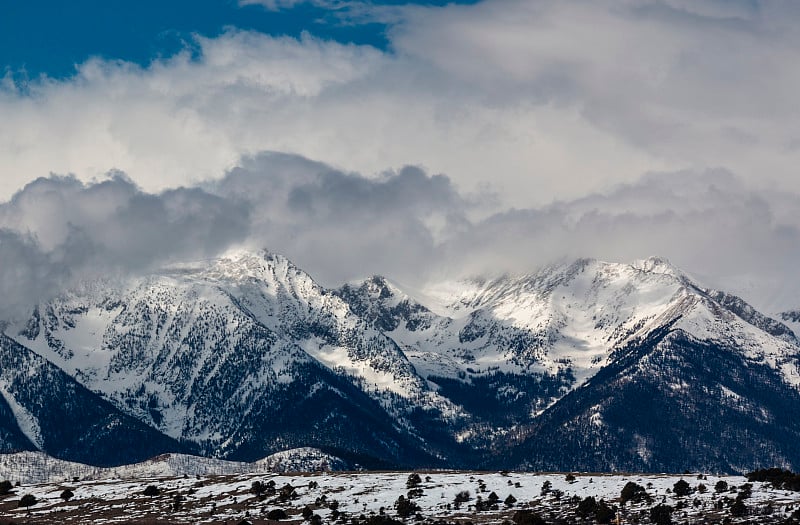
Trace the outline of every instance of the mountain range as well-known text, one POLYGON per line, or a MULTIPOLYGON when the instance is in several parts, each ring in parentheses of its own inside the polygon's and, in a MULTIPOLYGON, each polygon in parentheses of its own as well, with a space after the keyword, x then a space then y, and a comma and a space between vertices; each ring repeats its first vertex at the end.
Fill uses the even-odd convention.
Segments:
POLYGON ((314 447, 346 463, 367 468, 471 468, 539 470, 740 472, 762 467, 800 468, 800 343, 791 328, 800 326, 797 311, 767 316, 734 295, 705 288, 664 259, 652 258, 627 264, 587 260, 549 266, 525 275, 504 275, 436 283, 417 291, 377 276, 329 290, 284 257, 270 252, 240 252, 209 261, 175 265, 148 276, 86 282, 36 306, 28 319, 7 322, 0 343, 0 452, 41 451, 62 459, 106 466, 137 462, 169 451, 248 462, 288 449, 314 447))

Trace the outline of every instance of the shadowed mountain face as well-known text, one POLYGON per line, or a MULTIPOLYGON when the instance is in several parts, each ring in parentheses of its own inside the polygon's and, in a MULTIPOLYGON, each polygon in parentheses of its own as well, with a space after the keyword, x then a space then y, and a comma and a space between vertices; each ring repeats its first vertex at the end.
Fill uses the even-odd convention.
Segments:
MULTIPOLYGON (((241 253, 226 258, 172 268, 153 276, 116 283, 90 283, 36 308, 28 322, 7 328, 16 355, 27 355, 52 373, 15 376, 13 393, 3 374, 0 425, 8 449, 40 449, 89 462, 55 429, 65 426, 89 434, 99 447, 110 440, 108 415, 86 411, 82 431, 47 410, 23 409, 25 388, 53 398, 83 397, 125 418, 129 434, 151 432, 154 451, 180 447, 207 455, 249 461, 285 449, 311 445, 367 467, 437 466, 617 470, 686 470, 738 471, 764 465, 800 466, 800 428, 787 416, 800 410, 798 342, 789 327, 758 312, 737 297, 703 288, 660 258, 623 265, 584 260, 522 276, 507 276, 443 283, 413 293, 379 276, 328 291, 285 258, 267 253, 241 253)), ((135 454, 119 447, 102 461, 131 462, 135 454)))
POLYGON ((0 390, 3 398, 0 403, 0 431, 3 435, 4 452, 15 450, 45 450, 55 457, 104 465, 117 464, 121 459, 138 461, 166 451, 186 451, 185 446, 121 411, 105 400, 85 388, 64 372, 34 353, 4 336, 0 336, 0 390))

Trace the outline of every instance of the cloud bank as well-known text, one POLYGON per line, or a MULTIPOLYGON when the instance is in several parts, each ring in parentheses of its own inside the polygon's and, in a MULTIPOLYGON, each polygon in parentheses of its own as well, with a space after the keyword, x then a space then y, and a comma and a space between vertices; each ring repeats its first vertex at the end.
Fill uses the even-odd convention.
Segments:
POLYGON ((542 265, 584 256, 624 262, 653 255, 662 255, 708 284, 741 293, 763 307, 778 309, 796 306, 796 261, 800 260, 800 200, 796 195, 772 194, 752 190, 728 171, 653 173, 607 192, 539 207, 509 209, 483 217, 480 195, 460 193, 450 178, 409 166, 371 178, 294 155, 265 153, 245 159, 220 179, 199 185, 152 193, 142 189, 123 173, 111 173, 103 180, 85 184, 74 177, 54 176, 33 181, 0 206, 0 293, 5 298, 1 314, 8 317, 29 311, 30 305, 86 278, 146 273, 173 262, 211 258, 233 248, 267 249, 287 255, 327 286, 379 273, 416 287, 431 281, 478 274, 533 271, 542 265))
MULTIPOLYGON (((214 39, 197 35, 184 52, 143 65, 94 58, 78 66, 69 80, 27 79, 8 71, 0 89, 0 202, 0 256, 0 289, 8 309, 20 308, 88 275, 146 272, 175 260, 210 257, 235 246, 264 247, 287 255, 328 285, 378 272, 411 283, 469 273, 529 270, 552 261, 586 256, 621 261, 659 254, 718 287, 739 292, 766 308, 797 307, 799 250, 800 74, 795 66, 800 51, 800 7, 795 2, 739 0, 486 0, 473 5, 377 5, 358 1, 334 3, 341 24, 387 23, 388 51, 304 37, 284 38, 232 29, 214 39)), ((288 7, 294 0, 257 1, 274 10, 288 7)))
MULTIPOLYGON (((358 2, 342 3, 342 23, 387 22, 390 51, 318 40, 309 35, 297 40, 232 30, 216 38, 197 37, 188 50, 144 67, 98 58, 78 66, 74 78, 62 81, 31 79, 22 85, 7 74, 0 96, 0 193, 6 197, 27 182, 48 173, 72 173, 85 182, 116 168, 127 173, 149 192, 219 177, 242 157, 266 150, 294 153, 371 176, 412 163, 436 173, 447 173, 458 186, 470 192, 487 183, 510 205, 524 207, 572 198, 634 180, 644 172, 727 168, 752 185, 777 186, 800 191, 796 168, 800 163, 800 74, 793 65, 798 57, 800 10, 794 2, 735 0, 629 0, 621 1, 487 0, 474 5, 380 7, 358 2)), ((277 9, 287 2, 271 2, 277 9)))

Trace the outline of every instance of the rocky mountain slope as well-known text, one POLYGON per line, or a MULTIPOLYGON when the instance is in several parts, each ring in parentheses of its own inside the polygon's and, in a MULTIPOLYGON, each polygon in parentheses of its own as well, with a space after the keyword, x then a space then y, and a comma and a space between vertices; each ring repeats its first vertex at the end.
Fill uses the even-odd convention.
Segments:
MULTIPOLYGON (((414 292, 379 276, 328 291, 281 255, 243 252, 211 261, 172 267, 156 275, 119 282, 88 283, 36 308, 28 322, 9 325, 6 331, 22 349, 84 387, 85 391, 167 441, 203 455, 249 461, 292 447, 313 446, 364 466, 469 466, 503 464, 509 467, 540 468, 739 471, 768 464, 800 465, 800 428, 786 416, 800 410, 800 344, 787 326, 758 312, 737 297, 704 288, 664 260, 654 258, 629 264, 582 260, 520 276, 506 276, 442 283, 414 292)), ((71 452, 51 449, 53 444, 21 439, 24 417, 0 404, 0 431, 7 432, 9 448, 38 448, 72 460, 71 452)), ((44 411, 28 427, 51 417, 44 411)), ((120 449, 118 462, 131 462, 120 449)))

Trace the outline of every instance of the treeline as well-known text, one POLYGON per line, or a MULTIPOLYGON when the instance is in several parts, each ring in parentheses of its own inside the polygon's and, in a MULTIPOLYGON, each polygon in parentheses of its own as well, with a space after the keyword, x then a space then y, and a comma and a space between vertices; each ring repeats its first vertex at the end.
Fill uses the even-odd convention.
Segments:
POLYGON ((745 474, 749 482, 769 482, 774 488, 779 489, 795 491, 800 491, 800 474, 795 474, 788 470, 784 470, 777 468, 771 468, 758 470, 745 474))

